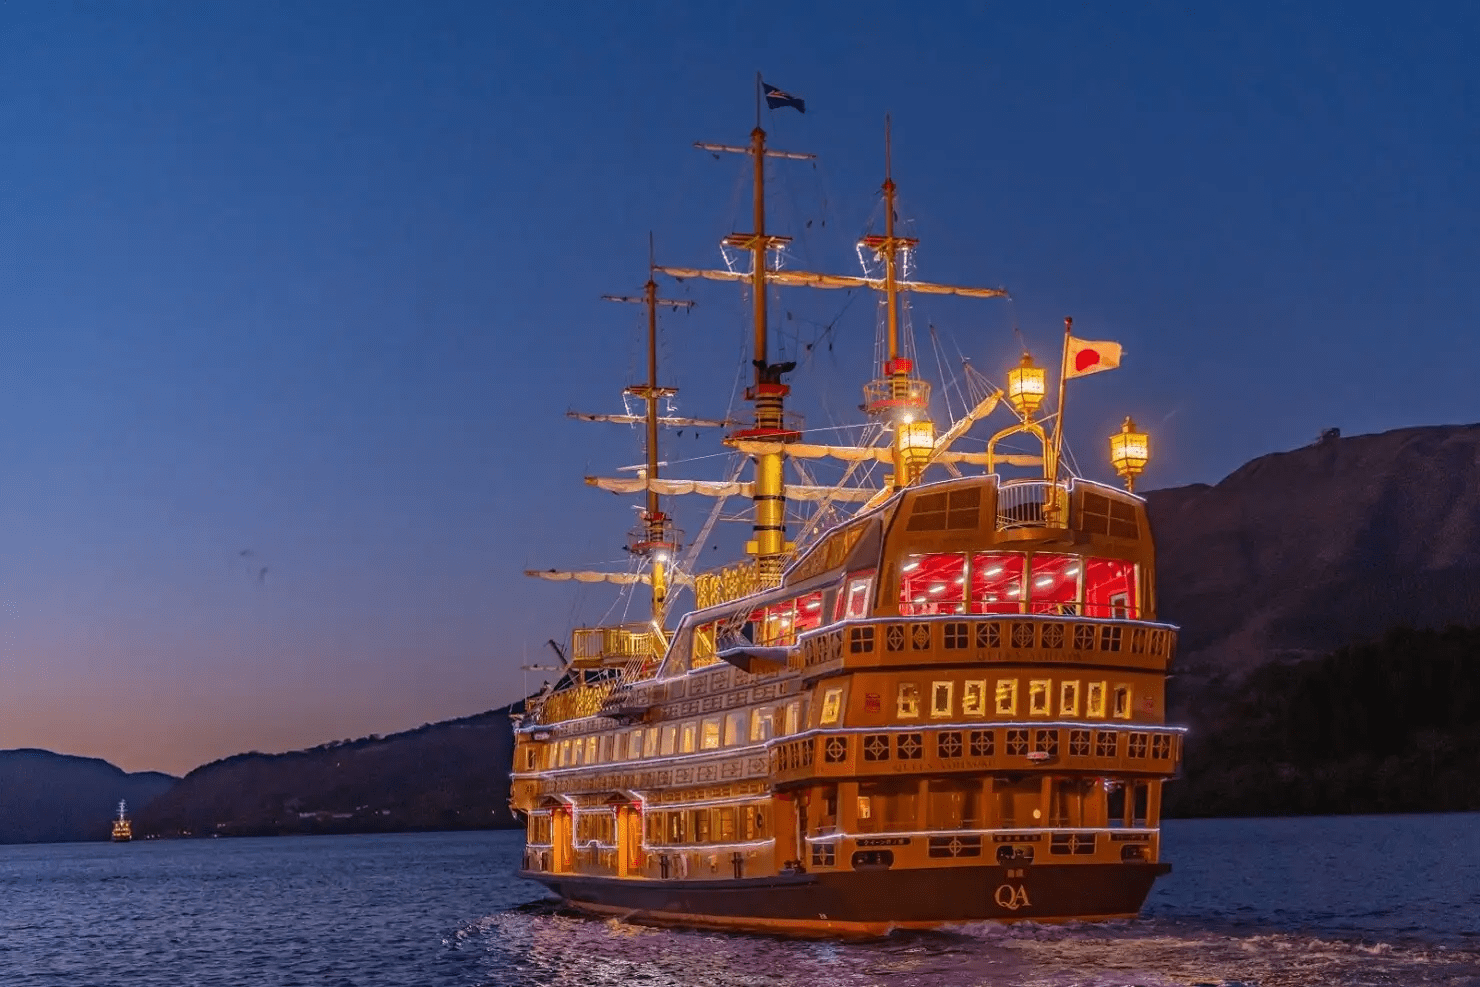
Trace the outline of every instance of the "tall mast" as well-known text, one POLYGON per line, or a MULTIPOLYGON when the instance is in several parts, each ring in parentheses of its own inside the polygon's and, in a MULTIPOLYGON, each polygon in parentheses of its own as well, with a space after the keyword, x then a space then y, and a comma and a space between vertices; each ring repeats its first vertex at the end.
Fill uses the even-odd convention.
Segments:
POLYGON ((660 466, 658 432, 660 421, 659 400, 677 393, 675 388, 659 387, 657 380, 657 309, 660 305, 676 308, 689 308, 693 301, 659 299, 657 291, 650 236, 650 256, 649 275, 642 297, 620 296, 603 296, 606 300, 644 304, 647 312, 647 384, 626 388, 624 392, 645 400, 646 446, 645 476, 647 481, 645 508, 640 528, 631 535, 629 548, 632 553, 650 559, 651 612, 653 621, 661 627, 667 599, 669 564, 679 548, 677 534, 671 518, 662 510, 659 495, 653 482, 658 479, 660 466))
POLYGON ((745 153, 753 160, 753 231, 727 235, 724 244, 751 253, 752 266, 749 277, 753 306, 753 383, 744 396, 754 405, 753 427, 732 432, 728 441, 763 441, 773 450, 753 455, 754 466, 752 538, 745 548, 755 559, 757 578, 763 587, 777 584, 786 554, 792 547, 786 540, 786 498, 783 445, 800 439, 800 433, 785 424, 784 402, 790 388, 780 378, 795 368, 795 362, 769 363, 767 291, 770 275, 767 252, 786 246, 791 238, 767 234, 765 226, 765 159, 813 160, 814 155, 767 149, 765 131, 758 125, 752 130, 750 144, 744 147, 696 142, 695 147, 713 152, 745 153))
POLYGON ((883 261, 885 269, 883 285, 886 311, 886 346, 882 377, 865 386, 865 406, 868 413, 893 427, 893 472, 889 485, 896 490, 915 483, 926 466, 934 447, 934 427, 929 418, 930 385, 914 375, 913 361, 900 355, 899 300, 900 263, 901 251, 913 250, 918 240, 896 236, 896 186, 892 179, 892 137, 890 120, 886 115, 886 146, 885 179, 882 187, 885 207, 885 236, 866 236, 860 243, 883 261))

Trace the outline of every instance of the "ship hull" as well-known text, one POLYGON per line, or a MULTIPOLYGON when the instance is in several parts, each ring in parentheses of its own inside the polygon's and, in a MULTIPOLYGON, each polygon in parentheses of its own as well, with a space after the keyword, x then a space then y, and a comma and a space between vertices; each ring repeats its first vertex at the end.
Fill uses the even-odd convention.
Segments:
POLYGON ((715 928, 809 936, 880 936, 896 929, 931 929, 966 923, 1034 921, 1043 922, 1094 921, 1133 917, 1139 912, 1156 877, 1171 871, 1167 863, 989 866, 930 869, 833 872, 721 881, 626 879, 521 871, 521 877, 543 884, 575 909, 639 923, 715 928))

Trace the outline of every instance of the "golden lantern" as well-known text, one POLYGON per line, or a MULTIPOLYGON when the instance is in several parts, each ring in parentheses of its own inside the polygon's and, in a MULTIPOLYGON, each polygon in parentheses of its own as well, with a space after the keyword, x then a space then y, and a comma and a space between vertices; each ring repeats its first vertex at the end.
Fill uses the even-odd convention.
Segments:
POLYGON ((1019 366, 1007 372, 1007 397, 1014 408, 1023 417, 1030 417, 1040 408, 1046 393, 1046 373, 1044 369, 1034 365, 1030 354, 1024 352, 1019 366))
POLYGON ((1117 472, 1126 482, 1127 489, 1133 492, 1135 478, 1142 473, 1149 459, 1149 438, 1146 433, 1137 431, 1135 424, 1131 417, 1126 417, 1119 433, 1110 436, 1110 460, 1117 472))

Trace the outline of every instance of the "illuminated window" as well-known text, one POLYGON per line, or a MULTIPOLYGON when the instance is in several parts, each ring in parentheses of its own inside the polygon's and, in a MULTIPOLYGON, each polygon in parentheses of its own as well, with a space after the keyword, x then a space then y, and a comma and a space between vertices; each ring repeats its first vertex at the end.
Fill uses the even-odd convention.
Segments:
POLYGON ((1115 687, 1113 712, 1114 718, 1130 719, 1132 715, 1132 701, 1131 686, 1123 684, 1119 684, 1115 687))
POLYGON ((570 740, 562 740, 558 746, 558 761, 557 766, 562 767, 566 766, 569 760, 570 748, 570 740))
POLYGON ((1085 615, 1092 617, 1121 619, 1137 617, 1136 598, 1136 571, 1133 563, 1116 560, 1090 559, 1085 563, 1084 584, 1085 615))
POLYGON ((909 556, 900 567, 899 588, 899 611, 901 615, 919 616, 962 613, 965 609, 965 584, 966 556, 961 553, 938 553, 909 556))
POLYGON ((644 757, 652 757, 657 755, 658 751, 658 727, 648 727, 644 733, 643 752, 644 757))
POLYGON ((674 754, 676 748, 677 734, 677 726, 667 726, 662 729, 662 736, 660 752, 663 756, 669 756, 674 754))
POLYGON ((721 734, 721 722, 719 718, 710 718, 702 721, 702 750, 716 749, 720 746, 721 734))
POLYGON ((571 741, 571 751, 570 758, 568 762, 569 766, 578 766, 582 764, 584 748, 584 742, 579 739, 571 741))
POLYGON ((996 702, 996 714, 1001 715, 1016 715, 1018 703, 1018 682, 1014 679, 1002 679, 997 681, 995 694, 996 702))
POLYGON ((593 735, 587 738, 585 746, 585 764, 594 764, 597 760, 596 756, 597 752, 597 737, 593 735))
POLYGON ((1076 556, 1044 553, 1037 553, 1031 558, 1028 581, 1029 612, 1039 614, 1076 614, 1083 568, 1082 560, 1076 556))
POLYGON ((932 685, 931 717, 949 717, 953 711, 953 683, 948 681, 936 681, 932 685))
POLYGON ((799 598, 796 603, 793 640, 795 635, 821 626, 823 622, 823 604, 822 593, 818 591, 799 598))
POLYGON ((845 592, 839 597, 840 616, 845 619, 860 618, 868 615, 874 570, 870 570, 850 576, 845 592))
POLYGON ((1077 680, 1061 682, 1060 693, 1059 714, 1063 716, 1077 716, 1079 712, 1079 688, 1080 684, 1077 680))
POLYGON ((919 690, 917 685, 913 683, 901 683, 898 688, 897 699, 897 717, 902 718, 914 718, 919 716, 919 690))
POLYGON ((742 731, 743 727, 743 714, 739 712, 727 714, 725 721, 723 742, 724 746, 733 746, 740 743, 744 738, 742 731))
POLYGON ((636 759, 643 756, 643 732, 640 728, 629 733, 627 759, 636 759))
POLYGON ((1051 712, 1050 707, 1050 692, 1051 684, 1050 680, 1030 680, 1029 687, 1029 715, 1047 715, 1051 712))
POLYGON ((1102 719, 1106 714, 1106 694, 1107 682, 1090 682, 1087 687, 1086 704, 1086 716, 1102 719))
POLYGON ((785 719, 785 733, 789 735, 797 733, 800 726, 800 702, 791 702, 786 706, 785 719))
POLYGON ((985 714, 985 680, 972 680, 964 683, 963 692, 962 712, 964 715, 979 716, 985 714))
POLYGON ((598 760, 604 763, 621 759, 620 747, 624 736, 620 735, 611 736, 605 735, 601 739, 598 752, 598 760))
POLYGON ((774 734, 774 707, 764 707, 752 710, 750 728, 750 741, 759 742, 771 739, 774 734))
POLYGON ((841 705, 843 690, 839 688, 826 689, 820 716, 820 724, 825 725, 832 725, 839 722, 841 713, 841 705))
POLYGON ((857 818, 861 820, 867 820, 872 818, 872 798, 868 796, 858 796, 856 800, 857 818))
POLYGON ((972 556, 971 571, 970 611, 976 613, 1018 613, 1022 610, 1025 556, 1019 553, 977 553, 972 556))

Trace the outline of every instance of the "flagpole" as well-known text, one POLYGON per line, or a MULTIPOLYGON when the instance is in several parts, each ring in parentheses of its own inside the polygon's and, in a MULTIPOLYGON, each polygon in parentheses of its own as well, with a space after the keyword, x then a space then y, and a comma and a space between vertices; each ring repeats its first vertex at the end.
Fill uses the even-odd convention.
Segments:
POLYGON ((1064 341, 1061 359, 1061 369, 1059 381, 1058 406, 1052 442, 1052 453, 1045 456, 1045 464, 1048 469, 1050 485, 1056 484, 1058 479, 1063 427, 1067 376, 1067 368, 1072 328, 1072 317, 1065 317, 1064 341))

